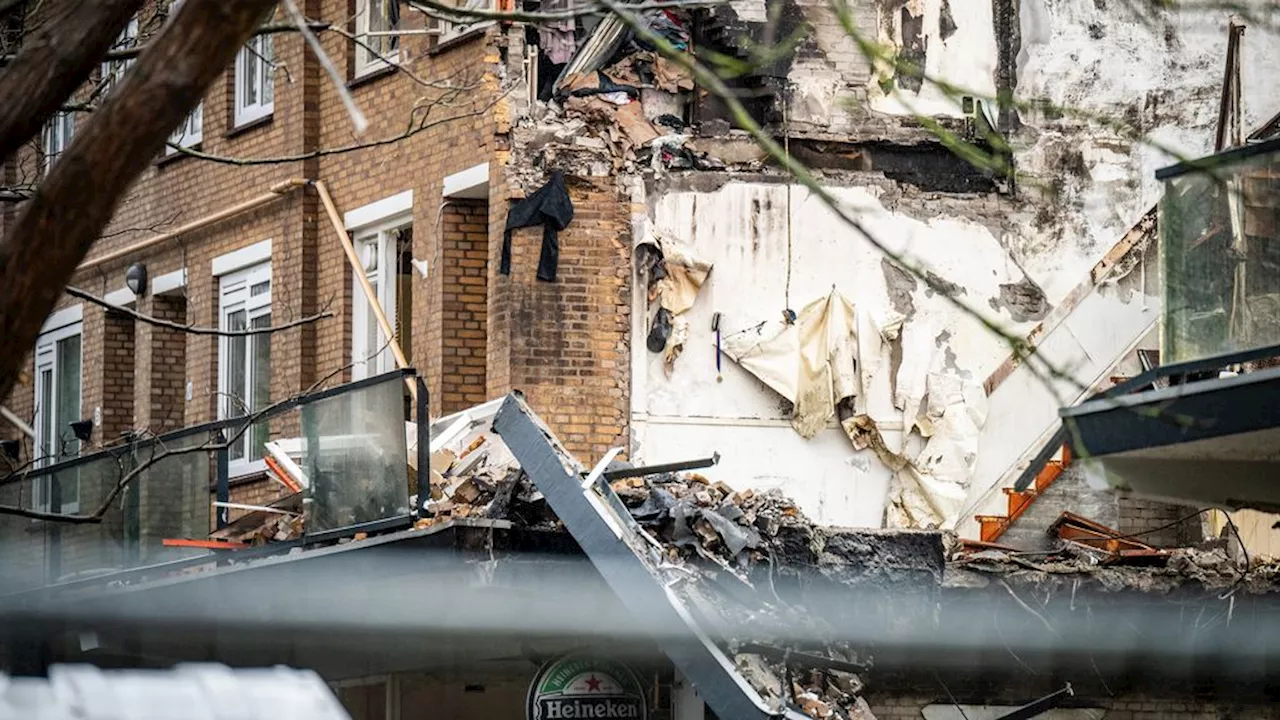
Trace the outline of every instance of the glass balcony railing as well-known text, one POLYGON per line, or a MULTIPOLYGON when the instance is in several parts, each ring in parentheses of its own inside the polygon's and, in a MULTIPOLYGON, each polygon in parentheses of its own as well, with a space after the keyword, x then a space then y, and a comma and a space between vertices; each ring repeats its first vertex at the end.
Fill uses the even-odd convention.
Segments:
MULTIPOLYGON (((134 441, 47 467, 8 469, 0 465, 0 504, 30 511, 27 515, 0 514, 0 596, 50 585, 214 555, 207 549, 165 540, 204 540, 227 520, 223 504, 230 500, 226 441, 244 430, 244 418, 220 421, 134 441)), ((269 440, 281 439, 299 449, 294 466, 303 480, 304 540, 348 532, 362 525, 408 520, 410 509, 404 382, 413 371, 396 371, 277 404, 257 424, 271 429, 269 440)))
POLYGON ((1176 363, 1280 344, 1280 140, 1271 140, 1162 170, 1156 175, 1166 185, 1159 209, 1162 272, 1165 292, 1162 363, 1176 363))
POLYGON ((312 501, 307 513, 307 533, 321 533, 405 515, 410 513, 403 383, 394 377, 389 380, 304 405, 302 411, 304 469, 309 480, 312 501))

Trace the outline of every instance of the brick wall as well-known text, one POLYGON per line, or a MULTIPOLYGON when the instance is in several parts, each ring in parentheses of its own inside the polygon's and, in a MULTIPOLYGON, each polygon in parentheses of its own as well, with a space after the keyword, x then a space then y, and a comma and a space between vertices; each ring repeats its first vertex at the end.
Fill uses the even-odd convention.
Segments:
POLYGON ((567 447, 587 463, 614 446, 628 447, 629 413, 630 236, 629 200, 611 178, 566 178, 576 217, 560 236, 559 279, 552 284, 535 280, 542 235, 540 227, 517 230, 513 240, 511 276, 497 274, 507 204, 490 216, 490 299, 489 395, 493 397, 513 389, 523 390, 531 406, 549 423, 567 447))
POLYGON ((104 445, 115 444, 121 435, 134 426, 134 385, 135 328, 133 318, 122 313, 105 312, 103 325, 102 368, 102 424, 94 432, 99 443, 104 445))
POLYGON ((1138 541, 1158 547, 1178 547, 1198 543, 1204 540, 1199 517, 1186 518, 1196 512, 1195 507, 1167 503, 1148 499, 1122 495, 1117 498, 1119 517, 1118 529, 1125 534, 1135 534, 1138 541))
MULTIPOLYGON (((186 335, 178 331, 150 326, 140 322, 138 328, 140 351, 143 345, 141 338, 146 335, 148 343, 138 357, 139 374, 146 378, 146 401, 137 403, 136 407, 145 408, 147 415, 138 417, 139 426, 146 427, 158 434, 181 427, 185 404, 186 335)), ((157 318, 185 324, 187 299, 179 296, 157 296, 149 299, 150 313, 157 318)))
POLYGON ((486 382, 488 290, 488 202, 481 200, 453 200, 444 209, 441 232, 442 258, 440 269, 442 281, 442 302, 440 310, 442 344, 441 353, 439 414, 448 414, 484 402, 486 398, 486 382))

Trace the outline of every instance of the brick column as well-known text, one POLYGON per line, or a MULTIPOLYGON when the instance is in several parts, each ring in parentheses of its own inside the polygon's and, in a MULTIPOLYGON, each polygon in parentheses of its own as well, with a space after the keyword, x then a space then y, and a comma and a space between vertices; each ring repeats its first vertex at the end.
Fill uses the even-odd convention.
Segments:
POLYGON ((487 312, 488 292, 488 201, 451 199, 443 212, 441 277, 443 288, 440 315, 442 343, 441 392, 437 405, 439 415, 452 413, 486 401, 487 312))
POLYGON ((560 237, 560 260, 557 283, 548 283, 535 280, 542 233, 540 228, 521 229, 514 235, 511 276, 496 274, 507 205, 490 216, 489 371, 488 384, 490 397, 516 388, 524 392, 531 406, 550 424, 567 446, 586 463, 598 458, 612 446, 629 447, 629 356, 631 237, 628 199, 612 178, 566 178, 576 217, 560 237))

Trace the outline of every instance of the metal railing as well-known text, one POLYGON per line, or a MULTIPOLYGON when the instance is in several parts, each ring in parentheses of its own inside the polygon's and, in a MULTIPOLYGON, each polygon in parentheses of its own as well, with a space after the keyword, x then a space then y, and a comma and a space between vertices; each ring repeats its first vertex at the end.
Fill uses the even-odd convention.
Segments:
MULTIPOLYGON (((265 423, 269 438, 300 437, 297 464, 304 481, 305 542, 354 532, 361 528, 411 524, 405 379, 419 383, 419 417, 426 417, 426 391, 410 368, 290 398, 248 416, 210 422, 151 437, 134 437, 125 443, 51 465, 0 474, 0 505, 27 509, 31 515, 0 514, 0 596, 55 584, 100 580, 143 567, 181 565, 218 555, 207 549, 166 545, 166 539, 203 539, 229 523, 226 504, 230 498, 230 441, 265 423)), ((427 454, 426 443, 419 443, 418 456, 427 454)))

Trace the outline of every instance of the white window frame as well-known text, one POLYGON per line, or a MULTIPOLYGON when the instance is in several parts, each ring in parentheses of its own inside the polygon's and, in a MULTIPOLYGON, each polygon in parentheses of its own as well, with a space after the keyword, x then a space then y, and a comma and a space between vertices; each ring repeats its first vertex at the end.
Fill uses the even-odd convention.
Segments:
MULTIPOLYGON (((194 148, 203 142, 203 101, 184 119, 183 123, 168 137, 169 143, 186 148, 194 148)), ((179 151, 175 148, 166 144, 165 154, 170 155, 179 151)))
MULTIPOLYGON (((371 31, 381 33, 389 33, 399 29, 398 25, 385 27, 376 27, 371 24, 370 0, 357 0, 356 13, 356 35, 355 76, 359 78, 382 69, 399 61, 399 35, 391 34, 369 35, 371 31), (376 55, 367 46, 376 47, 385 42, 387 46, 395 45, 390 50, 380 49, 376 55)), ((379 0, 384 3, 396 2, 399 0, 379 0)))
POLYGON ((58 112, 46 123, 42 132, 42 168, 44 173, 48 173, 59 156, 66 150, 74 136, 75 129, 74 114, 70 112, 58 112))
POLYGON ((234 84, 234 124, 238 127, 271 115, 274 111, 274 75, 275 65, 274 42, 271 34, 258 34, 251 38, 238 52, 235 61, 234 84), (251 102, 244 94, 245 84, 253 83, 257 97, 251 102))
MULTIPOLYGON (((68 422, 83 419, 79 417, 48 427, 46 412, 55 412, 59 404, 58 392, 60 371, 57 349, 60 342, 77 336, 81 338, 78 391, 80 395, 81 415, 83 415, 83 327, 79 314, 74 314, 74 321, 64 324, 55 321, 50 324, 57 326, 42 333, 38 338, 35 355, 35 393, 34 397, 36 437, 35 444, 37 457, 34 465, 43 468, 68 458, 61 456, 61 447, 51 447, 51 441, 55 442, 71 432, 68 422), (48 408, 41 401, 47 388, 51 399, 48 408), (49 380, 44 379, 47 371, 49 380)), ((45 475, 33 484, 32 507, 38 510, 49 512, 51 496, 51 476, 45 475)), ((61 502, 59 512, 66 513, 77 513, 80 508, 80 489, 78 479, 75 483, 75 500, 61 502)))
MULTIPOLYGON (((225 331, 231 329, 230 318, 234 313, 245 311, 245 327, 252 327, 254 320, 265 316, 269 318, 271 311, 271 262, 266 262, 229 272, 219 277, 219 328, 225 331), (267 291, 255 295, 252 291, 264 282, 268 284, 267 291)), ((233 337, 223 335, 219 339, 218 372, 219 419, 240 417, 262 410, 252 400, 252 387, 256 368, 252 342, 257 336, 242 336, 245 341, 244 357, 238 358, 244 372, 245 398, 235 397, 232 392, 229 370, 238 359, 231 357, 233 337)), ((235 477, 266 471, 266 464, 264 459, 251 460, 254 433, 251 427, 245 431, 237 441, 241 449, 241 457, 229 460, 229 475, 235 477)))
MULTIPOLYGON (((407 213, 361 229, 353 235, 353 245, 390 325, 394 328, 397 322, 399 304, 398 294, 399 272, 398 231, 412 227, 412 214, 407 213)), ((352 338, 352 379, 357 380, 393 370, 396 366, 394 356, 380 326, 371 315, 370 305, 358 278, 353 275, 352 338), (376 342, 371 343, 370 335, 376 332, 376 342)))
MULTIPOLYGON (((134 63, 136 58, 130 58, 122 60, 111 60, 101 63, 101 72, 102 78, 106 85, 106 91, 109 92, 118 83, 125 73, 134 63)), ((139 38, 139 24, 137 16, 133 16, 109 49, 114 50, 130 49, 136 46, 139 38)))
MULTIPOLYGON (((439 32, 439 43, 447 42, 474 32, 478 32, 495 24, 494 20, 475 18, 468 22, 454 22, 442 19, 432 18, 436 21, 439 32)), ((494 0, 466 0, 462 2, 453 3, 465 10, 494 10, 494 0)))

